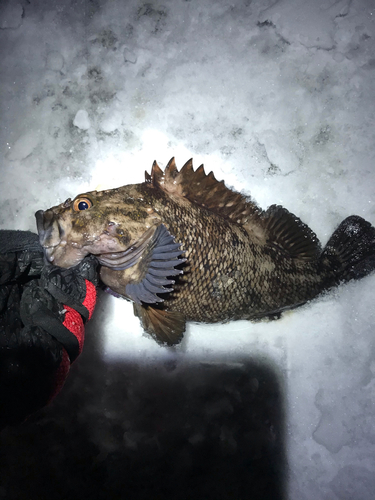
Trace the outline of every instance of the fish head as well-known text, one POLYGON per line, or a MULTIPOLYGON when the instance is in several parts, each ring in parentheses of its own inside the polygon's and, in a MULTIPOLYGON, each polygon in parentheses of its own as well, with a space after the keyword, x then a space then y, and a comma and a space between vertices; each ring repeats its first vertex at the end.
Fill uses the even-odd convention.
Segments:
POLYGON ((114 255, 131 249, 145 238, 160 221, 150 201, 145 200, 137 185, 128 185, 120 188, 103 191, 94 191, 81 194, 45 211, 40 210, 35 213, 40 243, 49 262, 64 268, 69 268, 78 264, 83 258, 89 254, 100 256, 114 255))

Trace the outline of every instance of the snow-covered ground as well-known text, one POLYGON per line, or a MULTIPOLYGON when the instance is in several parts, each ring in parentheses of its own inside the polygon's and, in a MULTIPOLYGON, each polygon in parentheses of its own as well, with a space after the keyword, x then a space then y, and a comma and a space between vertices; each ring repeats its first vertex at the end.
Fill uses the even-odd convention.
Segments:
MULTIPOLYGON (((190 158, 237 190, 250 194, 263 209, 276 202, 297 215, 315 231, 323 245, 343 218, 355 213, 375 224, 375 3, 370 0, 146 0, 58 0, 2 0, 0 7, 0 228, 35 230, 34 211, 55 205, 81 192, 143 181, 155 158, 162 167, 175 155, 178 167, 190 158)), ((373 500, 375 496, 375 275, 347 285, 271 323, 238 322, 221 325, 190 325, 182 345, 175 350, 161 347, 143 333, 129 303, 101 294, 95 317, 87 330, 85 351, 73 367, 64 392, 49 406, 21 428, 4 431, 1 463, 7 479, 0 482, 0 498, 76 498, 57 473, 57 490, 44 486, 48 480, 30 457, 47 454, 53 466, 71 475, 91 471, 86 483, 80 483, 83 492, 95 485, 90 498, 139 498, 180 498, 163 490, 121 489, 129 474, 126 466, 139 467, 141 456, 169 457, 176 489, 186 471, 210 486, 206 490, 193 489, 184 498, 282 498, 283 483, 289 500, 373 500), (278 490, 257 489, 246 478, 256 462, 260 482, 268 479, 278 490), (203 443, 217 447, 217 462, 204 474, 203 443), (221 464, 234 463, 229 480, 245 484, 245 489, 228 488, 221 464), (46 488, 42 496, 20 484, 26 469, 34 472, 29 488, 46 488), (262 446, 254 447, 253 433, 259 433, 262 446), (193 467, 198 459, 201 476, 193 467), (254 413, 247 414, 255 400, 254 413)), ((150 465, 143 477, 159 473, 150 465)))

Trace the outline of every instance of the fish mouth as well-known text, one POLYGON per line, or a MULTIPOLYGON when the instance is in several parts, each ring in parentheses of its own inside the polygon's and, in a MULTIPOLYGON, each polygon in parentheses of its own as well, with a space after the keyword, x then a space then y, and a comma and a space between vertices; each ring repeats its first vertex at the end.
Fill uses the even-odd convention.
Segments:
POLYGON ((53 263, 55 256, 53 255, 55 247, 51 247, 47 248, 43 247, 44 253, 45 256, 48 261, 48 262, 53 263))
POLYGON ((46 260, 51 263, 60 267, 69 268, 79 264, 84 257, 90 253, 96 256, 100 265, 116 270, 123 270, 133 266, 141 257, 144 251, 151 240, 157 226, 152 226, 145 230, 141 237, 136 240, 130 245, 126 247, 118 239, 115 225, 112 224, 89 240, 77 241, 73 241, 68 225, 65 231, 58 214, 57 216, 52 209, 45 211, 39 210, 35 213, 37 229, 39 236, 39 242, 43 249, 46 260))
POLYGON ((61 244, 66 245, 66 241, 63 240, 63 234, 64 232, 58 222, 54 213, 50 210, 44 211, 40 210, 35 213, 38 234, 40 244, 43 248, 46 257, 49 262, 53 262, 54 258, 54 250, 61 244))
POLYGON ((40 244, 44 247, 56 246, 62 239, 64 231, 59 224, 55 215, 51 210, 44 211, 39 209, 35 214, 40 244), (57 238, 60 241, 56 242, 57 238))
POLYGON ((39 237, 39 242, 43 249, 46 258, 48 262, 53 263, 61 267, 67 268, 72 267, 80 262, 88 252, 84 252, 81 245, 75 242, 72 242, 68 245, 64 230, 58 220, 58 218, 52 210, 42 211, 44 210, 40 210, 35 213, 37 229, 39 237))
POLYGON ((115 228, 111 226, 112 231, 103 230, 101 234, 95 236, 89 240, 73 241, 68 224, 66 231, 64 228, 61 220, 52 209, 44 211, 39 209, 35 214, 37 229, 39 237, 39 242, 43 249, 46 260, 51 263, 60 267, 67 268, 73 267, 81 262, 83 258, 90 253, 99 257, 98 261, 102 260, 104 265, 111 267, 121 265, 125 262, 131 265, 139 258, 150 236, 147 231, 145 242, 143 238, 138 242, 126 249, 119 242, 116 236, 115 228))

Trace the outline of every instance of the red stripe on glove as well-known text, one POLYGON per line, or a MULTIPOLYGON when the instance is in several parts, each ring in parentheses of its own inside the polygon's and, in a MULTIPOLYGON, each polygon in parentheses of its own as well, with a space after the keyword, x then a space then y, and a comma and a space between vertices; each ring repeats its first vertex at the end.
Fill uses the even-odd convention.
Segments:
MULTIPOLYGON (((80 314, 71 307, 64 305, 66 311, 63 325, 73 333, 77 339, 79 344, 79 354, 82 352, 85 333, 83 320, 80 314)), ((62 348, 62 360, 55 374, 54 385, 53 391, 49 400, 50 401, 59 393, 63 386, 67 377, 70 367, 70 358, 65 348, 62 348)), ((91 319, 96 303, 96 286, 91 282, 85 279, 86 287, 86 296, 83 302, 83 304, 89 312, 89 319, 91 319)))
MULTIPOLYGON (((66 305, 63 305, 66 311, 64 320, 63 325, 67 328, 74 334, 78 341, 79 345, 79 354, 81 354, 83 347, 85 330, 84 329, 84 324, 81 315, 77 311, 66 305)), ((85 280, 86 284, 86 296, 83 302, 83 304, 89 312, 89 319, 91 319, 93 311, 95 307, 96 301, 96 288, 91 281, 85 280)))
POLYGON ((91 282, 87 280, 85 280, 86 284, 86 296, 83 302, 83 305, 88 309, 89 313, 89 318, 90 320, 95 307, 96 301, 96 289, 95 285, 91 282))
POLYGON ((84 340, 84 333, 85 333, 83 321, 81 315, 77 311, 66 305, 63 305, 66 311, 64 320, 63 325, 73 333, 77 339, 79 344, 79 354, 81 354, 83 346, 84 340))

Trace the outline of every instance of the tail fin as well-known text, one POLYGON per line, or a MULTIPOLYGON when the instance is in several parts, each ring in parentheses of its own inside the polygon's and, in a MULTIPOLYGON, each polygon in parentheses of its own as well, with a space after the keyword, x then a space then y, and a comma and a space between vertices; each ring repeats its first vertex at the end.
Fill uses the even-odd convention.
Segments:
POLYGON ((325 271, 329 270, 329 274, 333 275, 335 283, 355 279, 359 279, 371 273, 375 268, 375 229, 369 222, 358 216, 351 216, 342 221, 329 240, 321 255, 321 263, 325 271))

